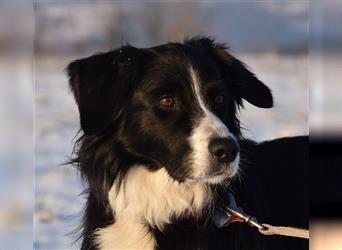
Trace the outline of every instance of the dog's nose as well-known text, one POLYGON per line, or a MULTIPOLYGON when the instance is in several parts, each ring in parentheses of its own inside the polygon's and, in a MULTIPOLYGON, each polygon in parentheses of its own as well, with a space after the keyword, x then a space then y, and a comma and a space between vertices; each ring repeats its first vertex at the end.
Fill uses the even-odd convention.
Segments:
POLYGON ((230 138, 215 138, 211 140, 208 147, 209 147, 209 151, 212 156, 216 159, 223 163, 229 163, 235 160, 236 157, 239 152, 239 146, 237 142, 233 137, 228 137, 230 138))

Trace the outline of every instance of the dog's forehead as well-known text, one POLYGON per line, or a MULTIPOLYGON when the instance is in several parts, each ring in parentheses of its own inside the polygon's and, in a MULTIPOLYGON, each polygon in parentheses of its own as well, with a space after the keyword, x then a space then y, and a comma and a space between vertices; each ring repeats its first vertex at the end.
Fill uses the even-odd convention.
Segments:
POLYGON ((183 44, 173 43, 163 45, 159 46, 150 48, 151 52, 152 50, 156 56, 155 58, 160 62, 173 62, 177 61, 182 62, 185 64, 193 63, 200 61, 203 63, 211 63, 210 59, 208 56, 208 51, 205 51, 207 50, 201 48, 197 48, 183 44))
POLYGON ((214 60, 199 49, 195 50, 183 45, 176 46, 164 45, 151 49, 155 54, 153 59, 149 64, 147 68, 145 78, 150 78, 150 80, 165 82, 175 81, 180 83, 187 84, 193 80, 193 73, 195 72, 196 76, 200 81, 201 86, 211 83, 221 83, 222 81, 220 72, 214 60))

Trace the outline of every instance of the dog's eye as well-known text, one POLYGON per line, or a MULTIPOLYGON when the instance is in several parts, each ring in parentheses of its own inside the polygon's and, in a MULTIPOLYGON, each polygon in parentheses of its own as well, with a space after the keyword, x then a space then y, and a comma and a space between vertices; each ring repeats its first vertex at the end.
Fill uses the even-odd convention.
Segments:
POLYGON ((224 96, 222 95, 216 95, 214 98, 214 102, 217 104, 222 104, 224 101, 224 96))
POLYGON ((174 98, 170 96, 165 96, 161 98, 160 98, 158 103, 160 107, 161 106, 165 108, 172 108, 176 106, 176 103, 174 98))

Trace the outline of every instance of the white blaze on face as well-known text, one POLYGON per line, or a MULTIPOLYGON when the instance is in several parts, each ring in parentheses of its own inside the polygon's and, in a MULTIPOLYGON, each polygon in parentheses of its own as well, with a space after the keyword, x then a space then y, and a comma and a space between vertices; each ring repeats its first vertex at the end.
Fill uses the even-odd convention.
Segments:
POLYGON ((190 137, 190 143, 192 150, 191 161, 192 173, 192 178, 196 179, 200 179, 208 182, 215 183, 221 182, 226 177, 231 177, 235 175, 238 169, 239 159, 239 154, 236 158, 230 165, 230 169, 226 176, 222 177, 208 178, 207 174, 210 169, 210 165, 211 157, 208 148, 211 138, 223 138, 234 137, 229 131, 228 129, 218 117, 210 111, 206 105, 203 97, 200 90, 200 80, 197 73, 192 66, 189 66, 189 73, 193 91, 197 103, 202 111, 203 115, 194 128, 190 137))

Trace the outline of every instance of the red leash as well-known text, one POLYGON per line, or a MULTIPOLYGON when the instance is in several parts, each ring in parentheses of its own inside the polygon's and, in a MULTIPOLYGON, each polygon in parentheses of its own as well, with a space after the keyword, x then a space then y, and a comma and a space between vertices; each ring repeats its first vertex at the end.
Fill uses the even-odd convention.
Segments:
POLYGON ((233 195, 230 193, 228 194, 229 202, 228 206, 222 208, 216 212, 213 219, 217 227, 223 227, 235 222, 241 222, 246 223, 251 226, 258 228, 259 232, 265 235, 279 235, 291 237, 295 237, 309 239, 309 230, 300 228, 290 227, 275 226, 267 224, 262 224, 258 222, 256 218, 243 212, 242 208, 237 207, 235 199, 233 195))

